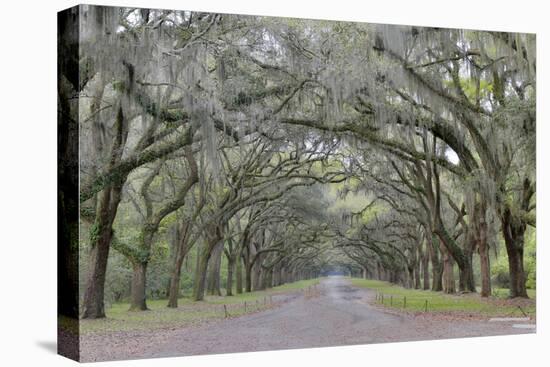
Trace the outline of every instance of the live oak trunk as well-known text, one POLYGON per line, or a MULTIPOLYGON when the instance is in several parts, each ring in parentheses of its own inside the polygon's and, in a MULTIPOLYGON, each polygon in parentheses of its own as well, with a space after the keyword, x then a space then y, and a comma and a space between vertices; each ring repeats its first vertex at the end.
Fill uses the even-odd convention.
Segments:
POLYGON ((434 291, 442 291, 443 289, 442 281, 443 267, 441 263, 440 262, 434 263, 432 261, 432 286, 431 290, 434 291))
MULTIPOLYGON (((460 263, 457 262, 459 269, 459 291, 463 293, 472 293, 476 292, 474 275, 473 268, 473 254, 474 250, 477 246, 477 241, 475 233, 477 231, 472 228, 469 232, 466 237, 466 241, 464 244, 460 258, 460 263)), ((475 214, 471 216, 474 221, 477 221, 475 214)))
POLYGON ((423 254, 422 259, 422 267, 423 287, 421 287, 425 290, 429 290, 430 288, 430 284, 429 263, 429 255, 427 251, 426 250, 423 254))
POLYGON ((481 285, 481 297, 487 297, 491 295, 490 267, 490 263, 489 252, 488 247, 485 241, 480 243, 479 249, 480 261, 481 285))
POLYGON ((255 254, 255 253, 252 252, 252 246, 249 244, 245 249, 243 259, 244 263, 245 281, 245 292, 251 292, 252 290, 252 268, 253 264, 252 259, 255 254))
POLYGON ((235 255, 231 255, 227 257, 228 261, 227 275, 226 290, 226 295, 228 296, 232 296, 233 294, 233 283, 234 271, 236 264, 236 257, 235 255))
POLYGON ((465 256, 464 261, 464 267, 459 269, 459 290, 462 292, 476 292, 474 276, 473 271, 472 261, 470 257, 465 256))
POLYGON ((104 290, 105 278, 107 270, 107 260, 109 257, 109 250, 111 238, 111 235, 105 231, 100 236, 90 251, 91 266, 84 296, 84 309, 82 313, 82 318, 87 319, 95 319, 105 317, 104 294, 104 290))
POLYGON ((452 258, 448 252, 442 247, 443 263, 443 291, 450 294, 455 293, 456 289, 455 289, 454 266, 454 262, 452 258))
POLYGON ((106 277, 106 273, 111 237, 111 228, 101 230, 98 238, 92 246, 90 253, 90 258, 91 266, 84 297, 82 318, 87 319, 105 318, 104 301, 104 286, 106 277))
POLYGON ((242 267, 243 261, 241 256, 238 256, 236 263, 236 293, 238 294, 242 294, 243 292, 243 284, 242 271, 242 267))
POLYGON ((511 244, 506 243, 507 248, 510 277, 510 298, 521 297, 528 298, 525 284, 526 280, 525 272, 523 262, 523 249, 518 247, 514 242, 510 243, 511 244))
POLYGON ((501 219, 503 235, 505 242, 508 258, 510 281, 510 298, 521 297, 528 298, 526 287, 526 278, 523 259, 524 253, 524 239, 526 228, 526 223, 519 218, 518 216, 513 214, 510 208, 505 208, 504 212, 501 219))
POLYGON ((272 276, 273 272, 273 268, 268 268, 270 269, 265 269, 262 273, 263 275, 261 281, 261 287, 260 289, 264 290, 271 287, 273 278, 272 276))
POLYGON ((200 254, 196 268, 193 292, 193 300, 198 301, 203 300, 204 298, 206 287, 206 281, 208 265, 210 258, 215 247, 219 244, 223 237, 223 233, 221 231, 219 226, 213 225, 208 231, 212 234, 207 240, 199 254, 200 254))
POLYGON ((131 289, 131 300, 130 311, 144 311, 148 309, 146 303, 146 280, 147 262, 137 262, 133 264, 133 271, 131 289))
POLYGON ((206 247, 201 252, 198 262, 196 270, 193 291, 193 300, 200 301, 204 299, 204 295, 206 286, 206 276, 209 258, 210 256, 210 251, 208 250, 208 246, 204 246, 206 247))
POLYGON ((251 292, 252 290, 252 266, 251 266, 248 264, 246 264, 245 271, 245 291, 247 292, 251 292))
POLYGON ((104 190, 100 193, 99 206, 95 221, 91 231, 90 268, 84 294, 82 318, 89 319, 101 318, 105 317, 104 302, 104 290, 109 252, 113 233, 112 227, 121 198, 122 186, 115 186, 104 190))
POLYGON ((207 288, 208 294, 213 295, 221 296, 220 281, 221 262, 221 258, 223 253, 223 242, 219 242, 214 248, 210 256, 208 268, 207 288))
POLYGON ((443 289, 442 279, 443 269, 443 265, 439 259, 439 251, 438 240, 436 236, 431 236, 428 242, 428 247, 430 255, 430 258, 432 266, 432 291, 442 291, 443 289))
POLYGON ((279 285, 280 285, 281 275, 281 270, 279 265, 276 265, 273 270, 272 279, 272 286, 275 287, 279 285))
MULTIPOLYGON (((445 250, 454 260, 458 266, 459 270, 459 290, 462 292, 476 292, 474 279, 473 275, 472 254, 471 250, 467 248, 463 248, 459 247, 454 238, 451 237, 447 231, 440 217, 436 222, 435 228, 435 232, 439 238, 441 245, 441 251, 445 250)), ((466 246, 471 246, 471 241, 467 242, 466 246)))
POLYGON ((412 265, 408 265, 407 268, 407 278, 405 284, 406 284, 406 288, 414 288, 414 266, 412 265))
POLYGON ((480 259, 481 290, 481 297, 489 297, 491 294, 490 267, 489 246, 487 242, 487 224, 485 216, 486 207, 483 203, 479 203, 478 208, 478 217, 476 221, 477 225, 476 232, 477 248, 479 253, 480 259))
POLYGON ((179 291, 180 287, 181 269, 181 263, 176 263, 171 275, 170 278, 168 297, 169 298, 167 307, 172 308, 177 308, 178 306, 179 291))
POLYGON ((383 276, 381 266, 379 262, 377 260, 376 262, 376 279, 379 280, 383 280, 383 276))
POLYGON ((416 257, 417 256, 414 267, 414 288, 416 289, 420 289, 421 287, 421 271, 422 255, 420 245, 419 247, 418 245, 416 257))
POLYGON ((252 289, 255 291, 260 289, 261 291, 263 274, 264 272, 261 266, 261 260, 256 260, 258 261, 255 261, 252 267, 252 289))
MULTIPOLYGON (((171 308, 178 308, 178 302, 180 287, 181 271, 184 259, 186 259, 190 247, 187 243, 187 232, 182 233, 182 237, 177 245, 176 254, 170 278, 170 283, 168 295, 169 298, 167 306, 171 308)), ((185 231, 187 231, 189 226, 188 222, 185 228, 184 226, 185 231)))
POLYGON ((135 311, 147 310, 146 301, 146 280, 147 274, 146 270, 150 259, 150 252, 153 242, 153 238, 157 228, 146 226, 143 230, 140 243, 139 244, 140 252, 135 254, 133 253, 127 254, 131 260, 133 265, 133 271, 131 287, 130 310, 135 311))

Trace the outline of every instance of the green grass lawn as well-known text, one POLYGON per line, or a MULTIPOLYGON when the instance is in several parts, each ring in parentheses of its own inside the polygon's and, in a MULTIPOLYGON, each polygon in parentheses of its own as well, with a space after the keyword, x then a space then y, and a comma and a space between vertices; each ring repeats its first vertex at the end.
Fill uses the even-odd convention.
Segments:
MULTIPOLYGON (((492 288, 492 296, 498 298, 507 298, 509 295, 509 289, 505 288, 492 288)), ((536 299, 536 290, 534 289, 527 289, 527 293, 529 298, 534 299, 536 299)), ((478 287, 477 286, 477 291, 480 292, 482 288, 478 287)))
POLYGON ((272 297, 278 294, 305 289, 319 282, 319 278, 286 284, 266 290, 240 294, 233 296, 207 296, 204 301, 196 302, 186 297, 178 299, 178 309, 166 308, 167 300, 147 300, 149 311, 128 311, 130 303, 120 303, 114 304, 106 310, 106 318, 95 320, 80 320, 80 330, 82 334, 112 332, 116 331, 147 330, 176 327, 184 327, 225 318, 226 309, 230 317, 240 316, 246 313, 253 313, 273 307, 272 297))
POLYGON ((377 303, 395 309, 403 309, 405 305, 406 311, 420 312, 424 312, 427 304, 427 308, 429 312, 445 312, 465 314, 474 314, 486 316, 523 316, 522 312, 518 309, 518 304, 529 316, 535 316, 535 302, 531 300, 508 300, 494 297, 487 299, 483 299, 477 294, 450 295, 439 292, 411 289, 407 289, 387 282, 355 278, 350 280, 355 286, 369 288, 375 291, 384 298, 378 297, 377 303))

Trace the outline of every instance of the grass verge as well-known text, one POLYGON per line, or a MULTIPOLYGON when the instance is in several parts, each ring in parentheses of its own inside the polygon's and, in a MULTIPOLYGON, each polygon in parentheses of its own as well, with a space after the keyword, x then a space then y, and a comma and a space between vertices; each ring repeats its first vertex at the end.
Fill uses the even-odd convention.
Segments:
POLYGON ((536 317, 536 309, 534 300, 512 299, 504 299, 496 297, 482 298, 477 294, 468 294, 452 295, 431 291, 412 289, 407 289, 387 282, 381 281, 355 278, 350 280, 353 285, 374 290, 378 295, 376 303, 386 307, 414 312, 430 312, 487 316, 513 317, 524 316, 521 310, 531 317, 536 317))
POLYGON ((186 297, 178 299, 178 309, 167 308, 167 300, 147 300, 149 311, 128 311, 130 303, 116 303, 106 310, 106 318, 94 320, 80 320, 80 334, 97 334, 121 331, 149 330, 169 328, 182 328, 225 318, 227 313, 228 317, 234 317, 269 309, 276 305, 275 295, 302 290, 318 283, 320 279, 312 279, 286 284, 266 290, 240 294, 233 296, 207 296, 204 301, 195 302, 186 297))
MULTIPOLYGON (((504 299, 508 298, 509 294, 509 289, 505 288, 495 288, 493 287, 491 292, 493 297, 498 298, 504 299)), ((527 293, 529 298, 534 299, 536 299, 536 290, 534 289, 527 289, 527 293)), ((478 287, 477 286, 477 291, 480 292, 482 288, 478 287)))

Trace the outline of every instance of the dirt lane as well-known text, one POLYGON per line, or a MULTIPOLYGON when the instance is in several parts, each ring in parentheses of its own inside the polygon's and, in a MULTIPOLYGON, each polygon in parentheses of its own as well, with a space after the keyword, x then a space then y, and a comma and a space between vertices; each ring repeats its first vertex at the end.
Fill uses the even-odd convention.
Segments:
POLYGON ((518 329, 512 328, 511 323, 492 323, 485 321, 452 321, 429 320, 385 312, 368 304, 374 295, 371 291, 352 287, 346 279, 339 277, 330 277, 323 280, 317 288, 318 292, 312 296, 301 296, 277 308, 259 313, 191 328, 150 332, 121 333, 107 337, 83 337, 82 348, 88 351, 81 354, 85 361, 223 353, 317 347, 448 338, 532 333, 534 330, 518 329))

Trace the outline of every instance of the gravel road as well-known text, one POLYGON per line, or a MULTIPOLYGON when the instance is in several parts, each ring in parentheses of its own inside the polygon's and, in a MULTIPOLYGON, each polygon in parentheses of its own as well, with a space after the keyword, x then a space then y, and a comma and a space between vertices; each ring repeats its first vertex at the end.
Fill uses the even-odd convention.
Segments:
POLYGON ((386 312, 368 304, 375 295, 372 291, 351 286, 348 280, 341 277, 324 278, 313 294, 296 297, 276 308, 257 313, 191 328, 145 332, 124 332, 100 336, 83 336, 81 343, 82 361, 92 361, 226 353, 282 349, 306 348, 389 342, 513 334, 533 333, 533 330, 513 328, 511 322, 492 322, 476 320, 447 321, 386 312))

